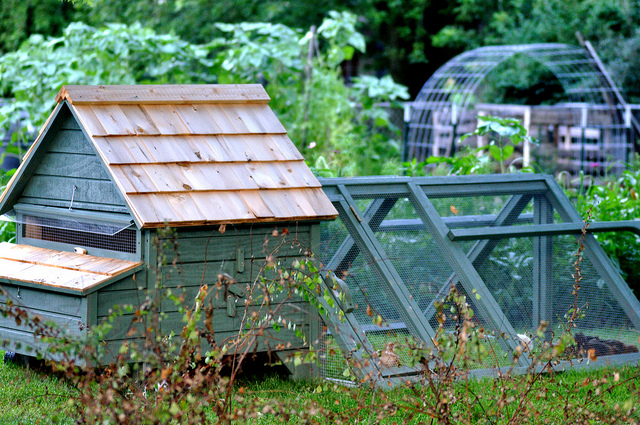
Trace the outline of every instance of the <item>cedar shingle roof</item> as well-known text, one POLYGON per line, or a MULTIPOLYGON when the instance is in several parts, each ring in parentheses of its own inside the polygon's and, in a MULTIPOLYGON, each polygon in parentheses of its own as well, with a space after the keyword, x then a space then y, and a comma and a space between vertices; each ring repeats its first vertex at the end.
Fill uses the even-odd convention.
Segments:
POLYGON ((63 86, 56 98, 58 102, 66 101, 86 131, 140 225, 144 227, 160 227, 166 222, 174 226, 237 222, 249 222, 335 218, 337 213, 287 134, 284 128, 268 106, 269 97, 261 85, 148 85, 144 86, 63 86))

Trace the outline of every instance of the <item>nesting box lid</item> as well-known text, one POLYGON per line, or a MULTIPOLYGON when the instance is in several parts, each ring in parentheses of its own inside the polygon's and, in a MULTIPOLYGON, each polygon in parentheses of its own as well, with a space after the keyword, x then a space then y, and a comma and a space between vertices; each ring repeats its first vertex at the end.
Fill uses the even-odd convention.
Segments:
MULTIPOLYGON (((222 223, 239 223, 299 220, 332 219, 338 214, 325 195, 320 185, 287 135, 286 131, 267 104, 271 100, 261 85, 142 85, 137 86, 63 86, 55 99, 61 105, 67 105, 94 147, 124 199, 139 227, 186 226, 222 223)), ((7 193, 11 191, 12 181, 0 202, 5 209, 7 193)), ((24 161, 29 162, 30 151, 24 161)))
POLYGON ((118 259, 107 258, 53 250, 26 245, 14 244, 3 242, 0 246, 0 280, 7 281, 19 281, 22 285, 38 287, 43 285, 60 292, 79 293, 92 292, 100 287, 132 274, 141 268, 142 263, 118 259))

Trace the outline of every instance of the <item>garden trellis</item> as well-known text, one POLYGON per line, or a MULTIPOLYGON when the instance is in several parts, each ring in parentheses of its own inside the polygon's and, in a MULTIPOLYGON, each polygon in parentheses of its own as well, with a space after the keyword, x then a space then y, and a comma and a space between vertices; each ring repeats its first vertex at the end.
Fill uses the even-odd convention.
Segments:
POLYGON ((558 146, 568 156, 566 168, 573 173, 582 170, 598 173, 610 169, 616 172, 621 171, 633 150, 633 126, 637 124, 622 96, 590 45, 586 43, 586 49, 563 44, 543 44, 492 46, 481 47, 461 54, 452 59, 436 71, 427 81, 411 106, 409 129, 405 150, 406 157, 421 160, 451 152, 453 142, 461 135, 462 121, 474 109, 480 87, 488 75, 501 64, 517 55, 523 55, 532 59, 553 73, 563 88, 568 103, 557 105, 559 114, 563 116, 550 121, 547 116, 554 111, 546 107, 539 111, 528 111, 523 118, 527 126, 540 115, 540 125, 555 125, 560 118, 570 128, 575 128, 573 147, 558 146))
MULTIPOLYGON (((321 179, 324 190, 340 214, 338 221, 322 224, 320 259, 337 278, 336 297, 345 314, 345 320, 335 316, 328 318, 327 348, 338 345, 350 359, 357 360, 356 375, 397 383, 421 374, 421 369, 408 363, 399 367, 382 367, 376 355, 391 340, 399 345, 432 346, 437 326, 434 304, 446 296, 452 285, 465 294, 478 322, 491 334, 508 336, 502 343, 507 366, 511 364, 511 354, 519 343, 516 334, 533 334, 542 320, 548 323, 545 339, 555 339, 567 321, 565 317, 573 303, 572 292, 576 244, 585 223, 558 185, 549 175, 514 175, 460 176, 411 178, 401 177, 376 177, 321 179), (384 324, 374 323, 371 312, 384 318, 384 324)), ((587 313, 576 322, 576 332, 617 340, 624 344, 637 344, 640 327, 640 304, 591 233, 599 231, 640 231, 640 222, 591 223, 584 239, 584 259, 581 265, 582 281, 577 300, 587 313)), ((638 362, 640 354, 613 352, 597 361, 603 363, 638 362)), ((340 379, 344 364, 329 354, 325 360, 325 376, 340 379)), ((497 373, 490 365, 480 365, 470 373, 481 375, 497 373)), ((520 356, 516 370, 524 371, 531 364, 528 356, 520 356)), ((567 367, 569 362, 560 362, 557 367, 567 367)))

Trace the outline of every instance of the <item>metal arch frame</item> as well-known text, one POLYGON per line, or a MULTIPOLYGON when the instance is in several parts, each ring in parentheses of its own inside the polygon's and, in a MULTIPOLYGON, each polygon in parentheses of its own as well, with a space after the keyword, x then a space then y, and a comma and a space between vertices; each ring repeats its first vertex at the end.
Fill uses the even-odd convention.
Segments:
MULTIPOLYGON (((458 118, 469 108, 474 94, 486 76, 502 63, 518 54, 526 55, 549 69, 559 80, 570 101, 594 105, 605 105, 612 116, 613 130, 619 129, 620 133, 615 135, 620 141, 604 148, 616 148, 616 158, 626 158, 629 145, 627 127, 623 114, 624 108, 617 96, 619 92, 599 65, 597 60, 584 48, 556 43, 543 44, 488 46, 465 52, 455 57, 437 70, 424 85, 416 99, 411 105, 410 123, 404 152, 406 157, 422 160, 433 154, 433 131, 438 127, 453 127, 454 113, 458 118)), ((576 111, 574 118, 574 123, 579 123, 582 119, 576 111)))
MULTIPOLYGON (((551 235, 578 235, 584 226, 582 219, 552 176, 529 174, 427 177, 368 177, 320 179, 323 189, 340 214, 350 233, 325 266, 327 272, 339 271, 348 256, 363 255, 378 271, 380 282, 396 300, 414 337, 429 347, 435 334, 428 321, 434 312, 432 304, 422 312, 374 233, 390 229, 427 230, 454 272, 454 276, 444 282, 447 288, 454 277, 470 294, 474 289, 480 296, 475 308, 497 333, 509 336, 503 343, 506 349, 514 350, 517 344, 516 332, 476 269, 487 258, 499 239, 524 236, 533 237, 534 261, 534 304, 532 320, 537 324, 544 320, 552 324, 553 318, 548 316, 553 302, 553 272, 550 256, 553 248, 551 235), (471 197, 484 195, 510 195, 509 199, 498 214, 480 219, 472 216, 456 217, 463 220, 440 217, 429 198, 471 197), (409 198, 418 218, 400 223, 383 220, 400 198, 409 198), (372 199, 365 212, 358 209, 355 199, 372 199), (468 253, 461 249, 459 241, 478 241, 468 253), (532 200, 534 207, 533 215, 522 213, 532 200), (553 223, 553 211, 558 213, 563 223, 553 223), (529 224, 525 226, 512 226, 520 222, 529 224)), ((328 313, 325 319, 333 337, 345 355, 357 365, 354 372, 362 382, 371 381, 383 386, 402 384, 409 380, 420 379, 422 371, 419 367, 398 367, 386 368, 381 365, 364 329, 352 312, 353 308, 344 308, 344 299, 351 299, 347 285, 335 285, 327 278, 324 283, 335 302, 333 307, 320 298, 328 313)), ((634 326, 640 330, 640 304, 591 233, 595 231, 630 231, 640 233, 640 222, 593 223, 584 238, 585 254, 609 283, 610 291, 634 326)), ((603 365, 639 361, 640 354, 608 356, 599 360, 603 365)), ((513 373, 524 373, 532 367, 530 359, 521 355, 513 373)), ((475 376, 500 373, 499 368, 470 371, 475 376)), ((574 366, 570 360, 553 366, 559 371, 574 366)))

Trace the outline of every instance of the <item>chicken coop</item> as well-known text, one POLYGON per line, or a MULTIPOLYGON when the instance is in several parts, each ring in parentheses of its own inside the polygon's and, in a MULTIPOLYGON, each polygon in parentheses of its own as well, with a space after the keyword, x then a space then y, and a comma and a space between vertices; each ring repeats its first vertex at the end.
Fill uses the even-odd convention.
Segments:
MULTIPOLYGON (((153 290, 161 279, 163 286, 192 302, 202 284, 213 286, 224 275, 227 283, 212 299, 216 343, 221 344, 237 333, 260 301, 248 291, 267 259, 289 263, 310 253, 319 243, 319 221, 336 218, 337 212, 268 105, 270 99, 261 85, 63 86, 58 94, 56 107, 0 199, 0 214, 11 217, 17 224, 17 244, 0 243, 0 284, 14 303, 79 337, 109 316, 114 305, 139 305, 143 291, 153 290), (163 263, 163 257, 176 264, 173 271, 163 263), (171 238, 164 232, 171 228, 171 238)), ((290 299, 280 312, 307 335, 304 342, 289 328, 259 339, 257 350, 272 350, 277 345, 296 351, 317 340, 319 329, 318 313, 300 297, 290 299)), ((30 330, 8 318, 0 318, 0 339, 11 342, 5 349, 28 355, 41 348, 30 330)), ((179 334, 184 324, 177 305, 163 302, 161 332, 179 334)), ((126 339, 133 312, 118 316, 105 342, 114 351, 126 339)))
MULTIPOLYGON (((343 379, 348 359, 356 378, 377 380, 385 386, 422 376, 425 370, 416 360, 416 348, 430 349, 443 336, 438 305, 455 288, 474 312, 473 323, 487 335, 483 341, 495 355, 467 366, 470 374, 478 376, 496 375, 514 366, 514 352, 527 337, 538 350, 547 342, 556 342, 566 328, 572 307, 577 304, 581 312, 574 322, 578 345, 574 358, 566 358, 555 365, 558 369, 639 361, 640 304, 592 233, 607 231, 630 231, 640 234, 640 221, 590 223, 582 239, 583 220, 552 176, 527 174, 436 177, 368 177, 321 179, 324 190, 339 212, 339 220, 322 223, 321 246, 318 255, 336 278, 334 294, 345 318, 329 315, 325 340, 324 375, 329 378, 343 379), (577 298, 573 296, 578 242, 584 245, 577 298), (593 349, 598 360, 590 363, 579 361, 581 349, 593 349), (385 363, 384 356, 390 343, 399 362, 385 363), (543 337, 536 334, 542 321, 546 323, 543 337)), ((531 356, 517 357, 514 372, 525 372, 532 363, 531 356)), ((454 332, 456 324, 449 318, 444 327, 444 337, 454 332)))

